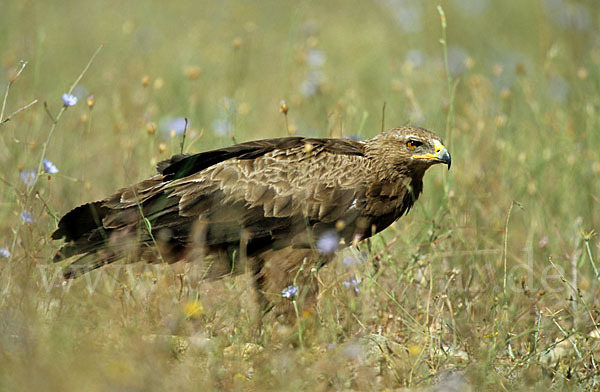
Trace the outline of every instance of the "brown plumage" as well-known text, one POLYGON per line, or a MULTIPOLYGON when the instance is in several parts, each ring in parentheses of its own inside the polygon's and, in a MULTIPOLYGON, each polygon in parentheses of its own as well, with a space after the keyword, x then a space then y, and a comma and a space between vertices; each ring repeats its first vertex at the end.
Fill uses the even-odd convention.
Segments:
POLYGON ((438 136, 422 128, 402 126, 365 141, 293 137, 253 141, 193 155, 177 155, 158 164, 158 174, 133 186, 122 189, 106 199, 76 207, 62 218, 51 238, 66 240, 53 261, 83 255, 65 268, 64 277, 73 277, 130 255, 139 260, 175 262, 181 260, 197 262, 203 270, 203 278, 212 279, 248 271, 252 273, 264 307, 274 298, 280 298, 282 289, 293 283, 306 288, 303 294, 314 298, 316 285, 308 273, 298 274, 299 269, 306 272, 329 261, 333 254, 316 246, 322 236, 340 239, 340 245, 348 245, 383 230, 409 210, 422 191, 422 179, 427 168, 436 163, 450 164, 450 156, 438 136))

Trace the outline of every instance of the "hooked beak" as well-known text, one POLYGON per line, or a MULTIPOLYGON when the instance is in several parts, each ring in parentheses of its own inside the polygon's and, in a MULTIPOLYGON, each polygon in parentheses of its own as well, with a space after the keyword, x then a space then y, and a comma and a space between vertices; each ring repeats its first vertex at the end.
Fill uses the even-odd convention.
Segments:
POLYGON ((451 156, 445 147, 441 144, 435 144, 434 154, 429 153, 422 155, 413 155, 413 159, 425 159, 434 161, 434 163, 443 163, 447 165, 449 170, 451 166, 451 156))
POLYGON ((451 156, 447 150, 444 146, 440 144, 440 145, 436 146, 436 150, 435 148, 436 153, 435 155, 439 162, 446 164, 447 164, 448 170, 450 170, 451 164, 451 156))

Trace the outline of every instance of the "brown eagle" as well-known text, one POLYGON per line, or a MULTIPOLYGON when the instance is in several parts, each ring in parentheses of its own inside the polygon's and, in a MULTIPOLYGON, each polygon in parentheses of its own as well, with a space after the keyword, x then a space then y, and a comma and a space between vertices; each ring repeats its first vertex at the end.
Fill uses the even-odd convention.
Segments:
POLYGON ((64 269, 64 277, 70 278, 128 256, 133 260, 174 262, 182 260, 199 263, 203 278, 214 279, 246 272, 252 273, 263 309, 281 297, 283 289, 291 285, 299 287, 304 298, 315 298, 316 283, 309 272, 331 260, 335 248, 355 243, 384 229, 408 211, 422 192, 424 172, 436 163, 451 164, 451 157, 438 135, 422 128, 407 126, 390 130, 365 141, 349 139, 290 137, 252 141, 192 155, 177 155, 158 164, 158 175, 121 190, 105 199, 80 206, 65 214, 52 236, 53 240, 64 239, 65 243, 54 258, 55 262, 82 255, 64 269))

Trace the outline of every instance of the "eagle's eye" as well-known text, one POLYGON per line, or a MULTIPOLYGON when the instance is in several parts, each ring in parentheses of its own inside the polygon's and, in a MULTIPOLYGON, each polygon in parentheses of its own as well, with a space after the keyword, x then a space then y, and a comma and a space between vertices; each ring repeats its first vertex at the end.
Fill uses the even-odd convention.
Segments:
POLYGON ((413 150, 417 148, 418 147, 420 147, 423 143, 419 141, 415 140, 410 140, 407 142, 407 146, 408 148, 413 150))

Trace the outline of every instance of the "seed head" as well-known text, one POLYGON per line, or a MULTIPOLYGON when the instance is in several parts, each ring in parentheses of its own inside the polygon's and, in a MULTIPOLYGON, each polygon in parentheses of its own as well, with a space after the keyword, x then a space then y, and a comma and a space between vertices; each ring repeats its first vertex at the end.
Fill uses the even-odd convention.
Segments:
POLYGON ((287 104, 284 100, 281 100, 280 103, 280 112, 286 115, 289 109, 288 105, 287 104))
POLYGON ((187 79, 192 80, 198 79, 203 72, 202 68, 198 66, 187 66, 184 70, 184 75, 187 79))
POLYGON ((156 129, 156 124, 153 122, 148 122, 146 125, 146 130, 149 135, 151 135, 155 133, 156 129))
POLYGON ((94 106, 96 101, 94 95, 89 95, 86 100, 87 107, 88 106, 91 110, 94 106))

